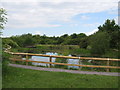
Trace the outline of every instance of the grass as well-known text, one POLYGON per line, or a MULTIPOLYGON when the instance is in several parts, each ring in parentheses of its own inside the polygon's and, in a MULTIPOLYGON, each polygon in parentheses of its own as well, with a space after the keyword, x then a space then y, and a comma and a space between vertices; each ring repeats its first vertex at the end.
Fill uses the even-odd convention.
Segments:
POLYGON ((69 73, 63 72, 57 72, 41 71, 33 70, 20 68, 10 67, 9 65, 8 70, 9 71, 5 74, 4 75, 2 79, 3 79, 3 88, 118 88, 118 77, 114 76, 95 75, 76 74, 69 73))

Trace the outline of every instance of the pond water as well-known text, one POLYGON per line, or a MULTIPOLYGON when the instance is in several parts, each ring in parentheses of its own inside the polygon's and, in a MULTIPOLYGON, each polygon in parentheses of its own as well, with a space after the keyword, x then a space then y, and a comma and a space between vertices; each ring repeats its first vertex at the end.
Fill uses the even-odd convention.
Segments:
MULTIPOLYGON (((76 59, 70 59, 58 58, 60 59, 56 58, 52 58, 52 62, 57 62, 62 63, 63 61, 63 64, 65 60, 65 63, 70 64, 79 64, 77 65, 82 64, 83 64, 82 60, 76 59), (60 61, 62 62, 59 62, 60 61)), ((49 62, 49 57, 35 56, 31 56, 29 60, 38 61, 49 62)), ((43 66, 49 66, 49 64, 42 63, 38 63, 32 62, 32 65, 43 66)), ((81 69, 83 67, 75 66, 67 66, 68 70, 70 68, 78 69, 81 69)), ((47 53, 44 54, 47 55, 63 55, 61 54, 51 52, 47 52, 47 53)), ((55 66, 55 64, 52 64, 52 66, 55 66)), ((73 55, 69 55, 67 56, 71 56, 73 55)), ((90 61, 91 60, 87 61, 90 62, 90 61)), ((24 58, 23 57, 23 59, 24 59, 24 58)))
MULTIPOLYGON (((93 60, 83 60, 85 61, 78 59, 70 59, 60 58, 56 58, 52 57, 52 62, 64 63, 71 64, 85 65, 88 64, 89 65, 93 64, 90 62, 93 60)), ((50 62, 49 59, 51 58, 48 57, 36 56, 32 56, 28 59, 30 60, 37 61, 50 62)), ((43 66, 50 66, 50 64, 41 63, 38 63, 32 62, 32 65, 43 66)), ((69 70, 71 68, 76 69, 82 69, 82 67, 78 66, 66 66, 69 70)), ((43 54, 48 55, 60 55, 64 56, 64 55, 56 53, 51 52, 47 52, 43 54)), ((55 64, 51 64, 54 68, 55 64)), ((75 56, 73 55, 66 55, 69 56, 75 56)), ((21 58, 24 60, 25 60, 25 58, 21 58)))

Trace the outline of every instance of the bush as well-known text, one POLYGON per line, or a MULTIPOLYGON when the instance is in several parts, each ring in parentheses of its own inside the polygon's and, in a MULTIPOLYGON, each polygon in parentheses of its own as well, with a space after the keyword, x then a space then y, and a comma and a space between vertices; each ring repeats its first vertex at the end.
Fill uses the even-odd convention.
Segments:
POLYGON ((100 33, 96 33, 91 39, 91 54, 101 55, 105 54, 105 53, 109 48, 109 43, 110 39, 108 34, 105 32, 98 32, 100 33))
POLYGON ((2 71, 3 77, 7 72, 8 74, 8 69, 9 57, 10 57, 9 54, 8 54, 4 52, 2 54, 2 71))

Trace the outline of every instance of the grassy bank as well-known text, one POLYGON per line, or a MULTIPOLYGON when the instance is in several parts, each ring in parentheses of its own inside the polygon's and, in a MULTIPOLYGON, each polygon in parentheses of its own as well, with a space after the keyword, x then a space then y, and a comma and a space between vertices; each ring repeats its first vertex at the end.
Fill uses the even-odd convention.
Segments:
POLYGON ((35 53, 43 53, 43 54, 47 52, 54 52, 65 55, 72 55, 70 54, 75 55, 86 56, 90 56, 90 51, 86 49, 79 48, 79 46, 77 45, 37 45, 36 48, 26 48, 22 47, 16 48, 12 48, 12 51, 15 52, 20 52, 35 53))
POLYGON ((62 72, 55 72, 41 71, 25 69, 12 67, 10 67, 9 66, 8 71, 3 77, 3 88, 118 88, 118 77, 114 76, 110 76, 96 75, 90 75, 78 74, 74 74, 62 72))
POLYGON ((64 55, 68 56, 66 55, 75 55, 79 56, 92 57, 104 57, 115 58, 119 58, 119 54, 120 54, 118 51, 113 50, 109 50, 104 53, 106 54, 101 55, 93 54, 95 55, 91 54, 90 49, 85 49, 81 48, 80 49, 78 45, 36 45, 36 47, 34 48, 26 48, 22 47, 14 48, 10 49, 14 52, 18 52, 33 53, 40 53, 45 54, 47 52, 54 52, 64 55))

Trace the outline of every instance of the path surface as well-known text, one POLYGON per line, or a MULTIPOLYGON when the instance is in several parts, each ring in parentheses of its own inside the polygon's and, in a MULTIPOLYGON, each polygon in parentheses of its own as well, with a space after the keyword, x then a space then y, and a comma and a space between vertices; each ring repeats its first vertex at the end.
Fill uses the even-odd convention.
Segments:
POLYGON ((13 64, 9 64, 9 66, 16 67, 24 68, 29 69, 37 70, 48 71, 61 72, 75 73, 80 74, 90 74, 103 75, 116 76, 120 76, 120 73, 112 72, 98 72, 84 71, 70 70, 61 69, 53 68, 47 68, 41 67, 31 66, 23 65, 13 64))

